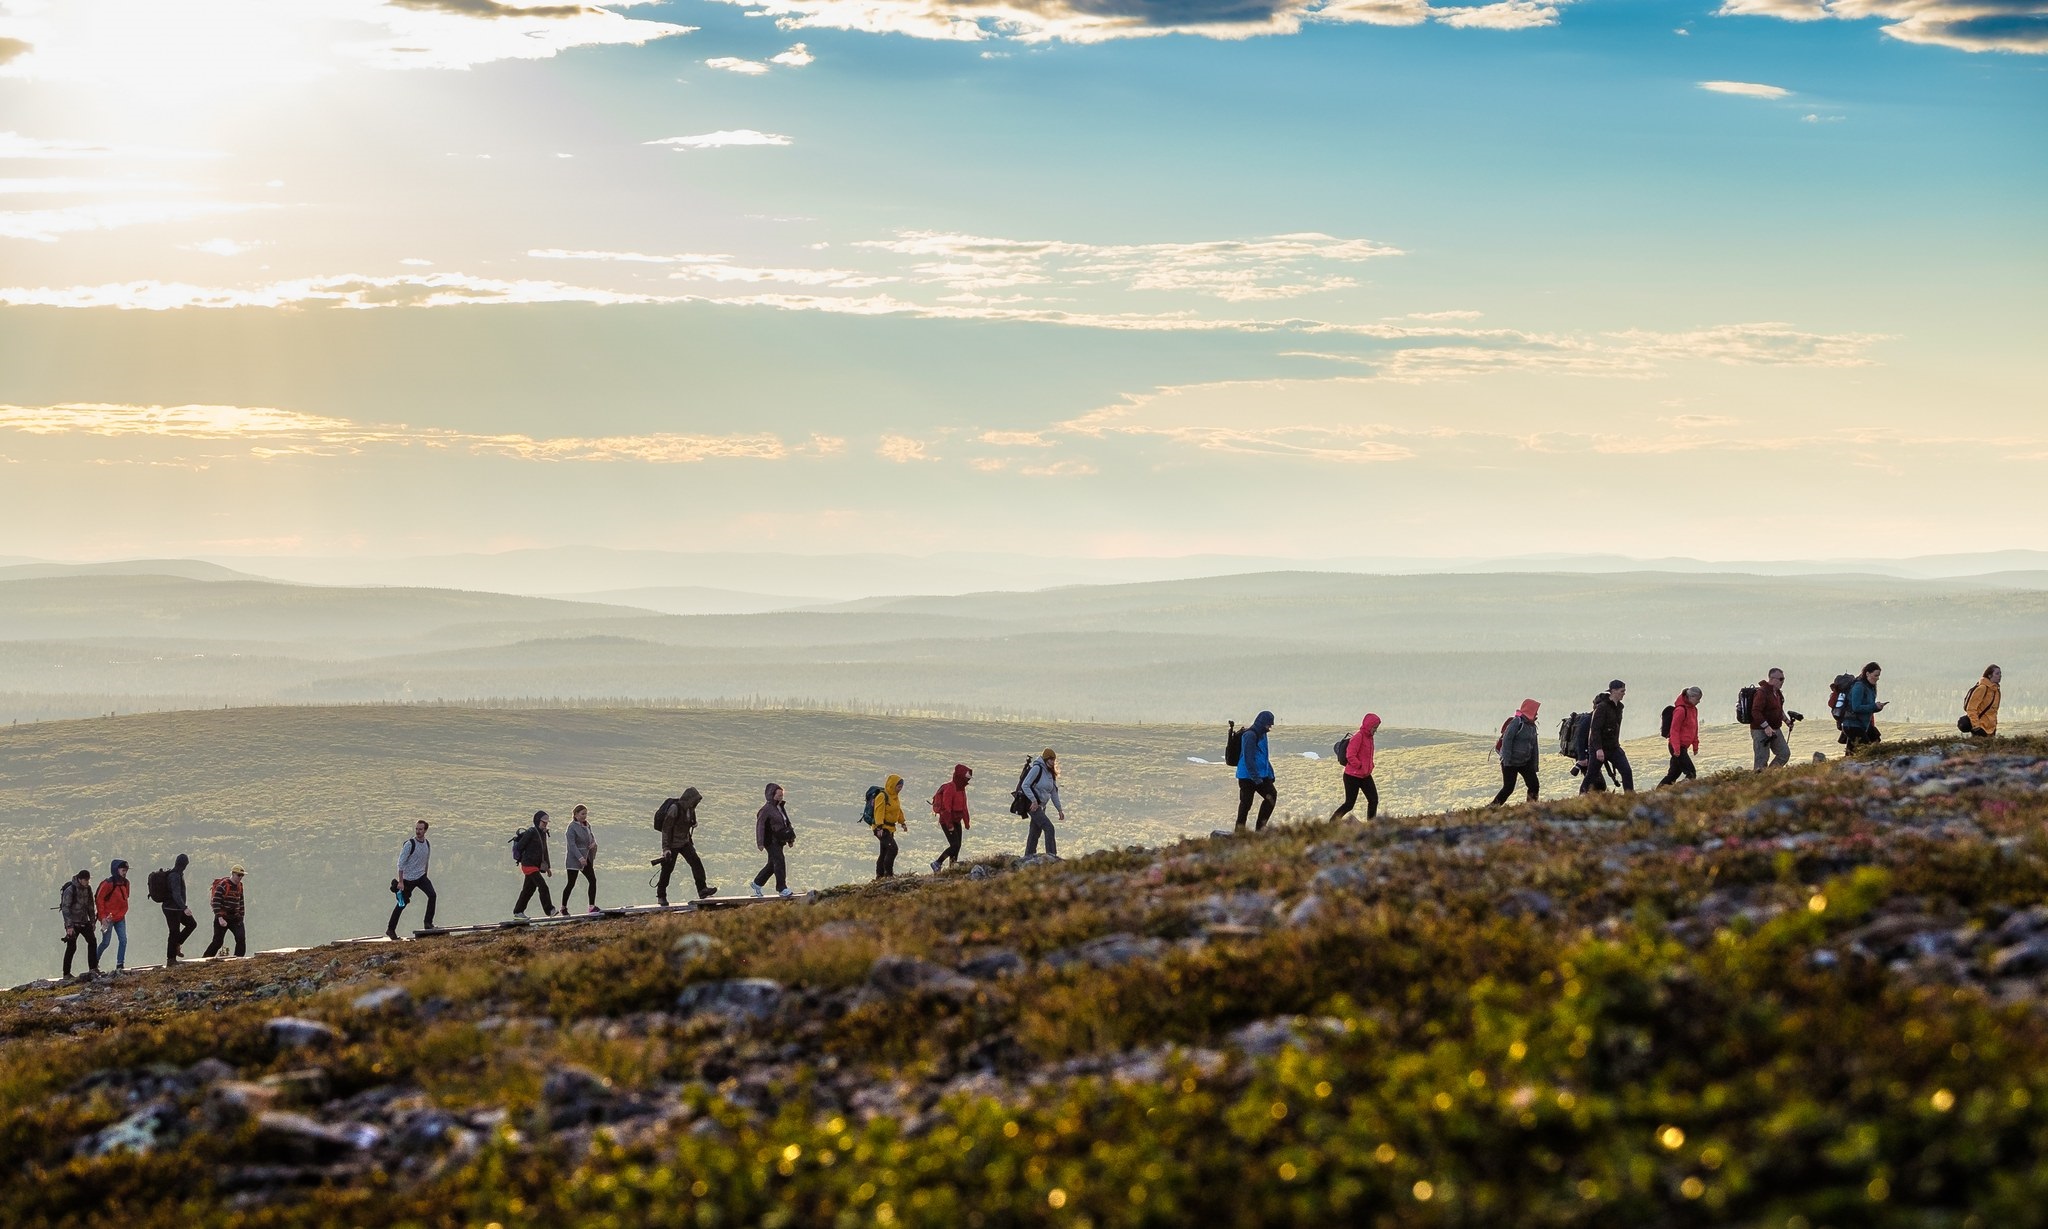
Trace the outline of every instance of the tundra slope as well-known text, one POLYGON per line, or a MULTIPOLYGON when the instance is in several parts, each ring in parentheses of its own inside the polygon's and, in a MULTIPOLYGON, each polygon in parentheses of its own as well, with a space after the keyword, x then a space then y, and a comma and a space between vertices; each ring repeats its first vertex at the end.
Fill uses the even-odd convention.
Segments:
POLYGON ((304 954, 268 965, 197 966, 137 981, 10 995, 0 1006, 0 1218, 23 1225, 655 1224, 1532 1225, 2010 1226, 2041 1223, 2048 1200, 2048 908, 2048 739, 1932 743, 1759 777, 1732 774, 1652 795, 1580 798, 1522 810, 1275 830, 1262 836, 1096 854, 1059 865, 979 864, 972 873, 835 890, 813 905, 304 954))

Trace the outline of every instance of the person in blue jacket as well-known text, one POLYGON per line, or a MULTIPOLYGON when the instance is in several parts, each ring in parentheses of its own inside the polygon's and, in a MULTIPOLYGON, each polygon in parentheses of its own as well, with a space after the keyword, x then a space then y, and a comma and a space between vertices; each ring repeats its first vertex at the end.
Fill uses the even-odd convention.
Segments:
POLYGON ((1844 743, 1852 750, 1861 745, 1875 744, 1881 736, 1875 724, 1875 715, 1885 709, 1889 703, 1877 699, 1877 688, 1882 672, 1879 663, 1871 662, 1866 665, 1850 688, 1842 725, 1844 743))
POLYGON ((1235 830, 1244 831, 1253 797, 1262 799, 1255 828, 1263 831, 1277 806, 1276 780, 1269 753, 1268 736, 1275 723, 1275 716, 1269 711, 1262 711, 1242 733, 1239 760, 1236 771, 1239 794, 1235 830))

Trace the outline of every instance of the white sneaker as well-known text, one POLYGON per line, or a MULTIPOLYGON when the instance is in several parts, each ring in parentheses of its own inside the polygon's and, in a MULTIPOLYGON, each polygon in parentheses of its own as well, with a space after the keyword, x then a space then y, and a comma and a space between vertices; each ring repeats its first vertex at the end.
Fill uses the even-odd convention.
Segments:
POLYGON ((785 898, 791 898, 794 894, 791 889, 786 887, 778 890, 778 896, 785 898))
POLYGON ((935 860, 930 864, 931 872, 936 875, 940 873, 941 865, 939 861, 935 860))
POLYGON ((524 922, 530 920, 527 914, 523 913, 516 913, 512 915, 513 920, 524 922))
POLYGON ((754 898, 760 898, 764 895, 762 887, 759 883, 751 884, 751 893, 754 898))

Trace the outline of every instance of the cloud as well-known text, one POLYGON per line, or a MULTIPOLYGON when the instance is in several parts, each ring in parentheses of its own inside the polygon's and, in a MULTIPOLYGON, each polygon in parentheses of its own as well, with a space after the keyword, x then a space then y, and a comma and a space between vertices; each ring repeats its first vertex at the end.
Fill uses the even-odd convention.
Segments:
POLYGON ((2024 54, 2048 54, 2048 0, 1723 0, 1718 16, 1760 16, 1798 22, 1829 20, 1877 20, 1885 35, 1901 41, 1971 52, 1997 51, 2024 54))
POLYGON ((33 49, 32 45, 25 41, 11 37, 0 36, 0 67, 9 63, 30 53, 33 49))
POLYGON ((184 249, 217 256, 230 257, 242 255, 263 246, 263 241, 240 241, 222 237, 180 246, 184 249))
POLYGON ((453 273, 388 277, 344 275, 289 280, 251 288, 208 287, 154 280, 54 288, 0 287, 0 305, 140 310, 215 309, 318 305, 358 309, 405 307, 431 308, 484 304, 579 303, 605 305, 685 301, 686 296, 657 295, 580 287, 549 281, 486 279, 453 273))
POLYGON ((1463 29, 1522 30, 1557 24, 1561 10, 1575 0, 1497 0, 1493 3, 1447 4, 1424 0, 722 0, 774 18, 783 30, 824 28, 898 34, 934 40, 1098 43, 1108 40, 1182 34, 1229 40, 1297 32, 1309 23, 1411 26, 1432 22, 1463 29))
POLYGON ((875 454, 885 460, 900 464, 909 462, 935 460, 927 452, 928 443, 909 437, 891 434, 882 436, 875 454))
POLYGON ((22 239, 50 243, 74 233, 109 230, 138 225, 190 220, 194 218, 274 207, 266 205, 217 202, 125 201, 87 203, 40 210, 0 211, 0 238, 22 239))
POLYGON ((740 266, 732 263, 731 257, 721 254, 687 253, 668 255, 593 250, 538 249, 527 252, 530 257, 563 260, 585 260, 674 266, 668 276, 673 279, 746 284, 776 283, 851 289, 865 288, 898 280, 893 277, 875 275, 852 270, 828 268, 740 266))
POLYGON ((1763 99, 1780 99, 1789 96, 1793 91, 1779 86, 1756 83, 1717 80, 1698 82, 1699 88, 1712 92, 1763 99))
POLYGON ((790 146, 793 140, 786 135, 766 133, 751 129, 739 129, 665 138, 643 142, 643 144, 670 147, 680 152, 684 151, 747 146, 790 146))
POLYGON ((792 68, 802 68, 814 63, 816 58, 808 49, 806 44, 799 42, 770 58, 770 63, 777 64, 792 68))
POLYGON ((717 57, 704 60, 705 65, 710 68, 732 72, 743 75, 764 75, 771 70, 766 63, 734 57, 717 57))
POLYGON ((1369 240, 1341 239, 1313 232, 1246 240, 1118 245, 1042 240, 1016 240, 940 232, 905 232, 890 240, 863 241, 854 246, 914 258, 908 278, 973 293, 1058 282, 1082 285, 1115 284, 1134 291, 1183 292, 1237 302, 1284 299, 1356 286, 1355 278, 1332 269, 1401 254, 1398 249, 1369 240))
POLYGON ((39 406, 0 405, 0 428, 37 436, 82 435, 106 438, 138 437, 201 442, 245 443, 251 455, 259 458, 358 454, 376 448, 452 449, 535 462, 621 462, 680 464, 719 459, 781 460, 794 454, 777 435, 762 432, 713 435, 663 432, 637 435, 538 438, 520 434, 487 434, 393 424, 371 424, 277 408, 212 405, 168 406, 92 403, 39 406))

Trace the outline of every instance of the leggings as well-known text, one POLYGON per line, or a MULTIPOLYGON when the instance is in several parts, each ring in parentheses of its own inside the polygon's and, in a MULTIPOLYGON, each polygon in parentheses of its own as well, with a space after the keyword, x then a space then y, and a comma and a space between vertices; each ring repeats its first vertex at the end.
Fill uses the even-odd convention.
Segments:
POLYGON ((554 914, 554 908, 550 889, 546 883, 544 874, 537 870, 524 872, 524 882, 515 905, 514 914, 523 914, 533 895, 538 891, 542 906, 544 916, 554 914))
POLYGON ((570 903, 579 873, 587 880, 587 904, 594 909, 596 905, 596 881, 594 865, 579 869, 571 868, 567 873, 563 895, 563 905, 566 910, 570 903))
POLYGON ((679 855, 690 866, 699 898, 710 895, 703 864, 693 845, 685 845, 682 849, 668 851, 659 862, 660 872, 656 887, 658 899, 663 903, 667 903, 666 893, 679 855))
POLYGON ((212 940, 202 954, 206 957, 212 957, 220 953, 228 935, 232 934, 235 941, 234 955, 238 957, 246 955, 246 937, 243 918, 238 917, 230 918, 214 915, 212 940))
POLYGON ((934 869, 950 861, 957 866, 963 838, 963 828, 958 825, 948 828, 941 825, 941 830, 945 835, 948 843, 946 848, 933 863, 934 869))
POLYGON ((766 850, 767 863, 754 878, 753 882, 756 887, 765 885, 772 875, 778 892, 786 890, 787 884, 786 860, 783 846, 778 843, 771 843, 766 850))
POLYGON ((1512 795, 1518 780, 1525 783, 1528 801, 1535 802, 1538 797, 1538 781, 1536 764, 1532 762, 1521 766, 1502 765, 1503 786, 1493 799, 1489 806, 1496 808, 1503 806, 1512 795))
POLYGON ((1367 820, 1376 818, 1379 800, 1376 784, 1371 774, 1359 778, 1346 772, 1343 777, 1345 796, 1343 803, 1329 817, 1334 820, 1349 814, 1353 809, 1360 792, 1364 794, 1367 804, 1367 820))
POLYGON ((1697 771, 1689 753, 1682 751, 1672 755, 1668 772, 1660 782, 1660 787, 1672 785, 1682 777, 1693 780, 1697 779, 1697 771))
POLYGON ((1256 823, 1257 830, 1264 830, 1277 804, 1277 788, 1274 779, 1267 778, 1262 780, 1238 779, 1239 799, 1236 818, 1236 828, 1242 830, 1245 826, 1254 796, 1262 799, 1256 823))

